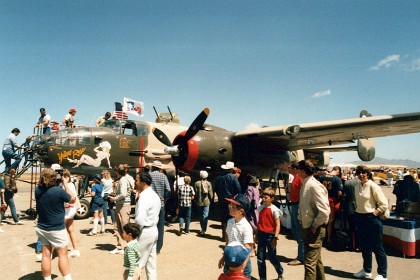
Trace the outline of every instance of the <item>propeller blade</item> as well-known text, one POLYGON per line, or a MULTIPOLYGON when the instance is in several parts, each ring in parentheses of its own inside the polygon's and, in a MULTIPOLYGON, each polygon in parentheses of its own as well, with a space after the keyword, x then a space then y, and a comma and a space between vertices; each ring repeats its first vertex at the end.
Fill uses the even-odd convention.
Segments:
POLYGON ((197 117, 192 123, 185 134, 184 139, 184 141, 188 141, 197 134, 204 124, 210 112, 211 111, 207 108, 205 108, 197 117))
POLYGON ((171 141, 169 139, 164 132, 157 128, 153 128, 152 131, 152 132, 154 135, 159 141, 167 146, 171 147, 172 145, 171 141))

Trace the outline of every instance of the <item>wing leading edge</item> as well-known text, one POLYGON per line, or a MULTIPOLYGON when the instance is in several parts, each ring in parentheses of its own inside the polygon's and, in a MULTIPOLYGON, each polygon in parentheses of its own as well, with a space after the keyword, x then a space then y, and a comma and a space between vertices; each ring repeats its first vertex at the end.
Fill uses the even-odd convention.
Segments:
POLYGON ((295 150, 353 143, 357 140, 362 139, 408 134, 420 132, 420 112, 412 113, 358 118, 302 124, 297 125, 266 127, 240 131, 234 134, 232 141, 237 141, 242 144, 251 145, 253 144, 264 145, 269 149, 290 151, 295 150))

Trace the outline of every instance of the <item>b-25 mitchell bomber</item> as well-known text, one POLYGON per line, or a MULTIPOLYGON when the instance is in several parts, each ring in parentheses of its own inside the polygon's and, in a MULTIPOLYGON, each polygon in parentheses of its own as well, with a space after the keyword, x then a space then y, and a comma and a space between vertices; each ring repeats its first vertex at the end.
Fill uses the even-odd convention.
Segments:
POLYGON ((228 161, 232 161, 244 171, 255 174, 259 178, 269 177, 273 169, 292 159, 311 159, 316 165, 324 166, 329 164, 329 151, 357 151, 359 158, 364 161, 371 161, 375 155, 374 138, 388 136, 420 132, 420 112, 379 116, 374 117, 364 110, 360 113, 360 118, 259 128, 232 132, 222 128, 205 123, 211 111, 206 107, 188 127, 179 125, 171 113, 164 118, 159 115, 156 122, 113 119, 106 121, 101 127, 86 127, 67 129, 53 132, 49 135, 43 135, 35 150, 37 158, 46 165, 57 163, 77 174, 90 175, 98 173, 98 169, 111 168, 121 163, 127 164, 133 169, 141 169, 147 164, 157 160, 169 166, 169 171, 179 170, 187 173, 196 174, 203 169, 208 169, 214 177, 220 170, 220 166, 228 161))

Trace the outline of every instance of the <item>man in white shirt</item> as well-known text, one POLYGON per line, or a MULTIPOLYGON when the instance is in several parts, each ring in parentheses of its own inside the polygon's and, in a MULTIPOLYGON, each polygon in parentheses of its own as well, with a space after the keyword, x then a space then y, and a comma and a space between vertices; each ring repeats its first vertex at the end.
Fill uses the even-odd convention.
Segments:
POLYGON ((145 266, 148 280, 157 280, 156 261, 156 251, 158 236, 158 230, 157 226, 159 219, 159 215, 161 207, 161 202, 159 197, 155 191, 150 186, 152 183, 152 179, 150 175, 144 172, 136 174, 135 185, 137 191, 136 198, 135 219, 135 223, 139 225, 141 232, 138 240, 140 248, 141 257, 139 266, 142 270, 145 266))

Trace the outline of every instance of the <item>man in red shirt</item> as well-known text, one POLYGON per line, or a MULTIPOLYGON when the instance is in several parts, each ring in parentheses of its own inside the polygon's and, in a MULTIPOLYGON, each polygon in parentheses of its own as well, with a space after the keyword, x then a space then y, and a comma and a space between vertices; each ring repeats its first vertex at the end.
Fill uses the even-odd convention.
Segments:
POLYGON ((291 228, 293 235, 296 240, 298 244, 298 254, 296 258, 288 263, 288 265, 302 265, 304 261, 304 244, 302 236, 302 232, 301 225, 298 219, 299 200, 300 192, 302 185, 302 179, 299 177, 297 172, 299 167, 297 162, 292 162, 289 168, 289 173, 294 177, 292 182, 290 186, 290 202, 291 210, 290 208, 291 216, 291 228))

